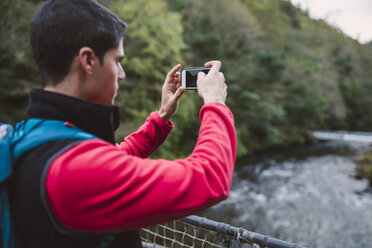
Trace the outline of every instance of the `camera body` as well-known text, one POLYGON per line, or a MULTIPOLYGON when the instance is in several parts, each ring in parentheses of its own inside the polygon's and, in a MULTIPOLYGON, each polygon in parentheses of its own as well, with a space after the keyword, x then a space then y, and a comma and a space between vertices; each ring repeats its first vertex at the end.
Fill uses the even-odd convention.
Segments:
POLYGON ((191 68, 183 68, 181 71, 181 87, 185 88, 188 90, 196 90, 197 88, 197 83, 196 85, 197 79, 197 77, 199 72, 203 72, 206 74, 210 71, 211 67, 193 67, 191 68))

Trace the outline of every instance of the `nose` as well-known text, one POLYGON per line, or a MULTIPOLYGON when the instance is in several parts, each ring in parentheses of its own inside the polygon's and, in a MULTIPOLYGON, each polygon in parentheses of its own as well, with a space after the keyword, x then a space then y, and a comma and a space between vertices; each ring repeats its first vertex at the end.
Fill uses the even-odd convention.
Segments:
POLYGON ((123 68, 121 64, 119 62, 118 78, 119 81, 125 79, 125 75, 126 76, 123 68))

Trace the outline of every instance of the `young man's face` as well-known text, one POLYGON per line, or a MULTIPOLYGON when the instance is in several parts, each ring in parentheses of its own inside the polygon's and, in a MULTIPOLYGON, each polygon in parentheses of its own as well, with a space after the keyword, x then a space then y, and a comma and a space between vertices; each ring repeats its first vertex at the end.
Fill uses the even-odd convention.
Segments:
POLYGON ((115 98, 117 94, 118 86, 119 81, 125 79, 125 73, 120 63, 124 56, 123 41, 122 39, 117 47, 110 49, 105 53, 102 65, 99 63, 95 68, 93 76, 93 80, 92 85, 94 94, 92 97, 91 101, 98 103, 113 104, 115 98))

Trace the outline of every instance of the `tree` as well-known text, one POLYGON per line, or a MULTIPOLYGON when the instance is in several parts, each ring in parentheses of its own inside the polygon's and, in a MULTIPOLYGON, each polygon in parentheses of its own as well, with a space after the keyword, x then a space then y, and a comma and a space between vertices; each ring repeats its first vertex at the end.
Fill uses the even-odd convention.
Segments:
POLYGON ((37 4, 33 2, 22 0, 15 1, 5 0, 0 2, 0 116, 2 122, 9 122, 15 124, 17 121, 26 117, 25 109, 28 101, 28 90, 35 86, 40 85, 40 81, 37 69, 33 61, 29 39, 29 24, 36 8, 37 4))

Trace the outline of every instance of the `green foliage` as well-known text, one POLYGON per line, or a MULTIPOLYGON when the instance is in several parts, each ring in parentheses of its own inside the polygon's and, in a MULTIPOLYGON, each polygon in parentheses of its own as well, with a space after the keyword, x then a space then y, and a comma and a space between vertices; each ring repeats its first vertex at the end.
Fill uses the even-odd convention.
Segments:
POLYGON ((257 70, 255 73, 256 76, 254 80, 260 83, 265 83, 265 82, 269 83, 274 81, 279 77, 285 66, 284 62, 279 54, 275 51, 266 50, 262 50, 256 55, 255 59, 258 66, 257 70))
MULTIPOLYGON (((210 1, 190 0, 135 0, 101 0, 101 2, 129 24, 124 44, 126 57, 123 62, 126 78, 120 85, 117 102, 121 110, 121 126, 117 133, 118 140, 136 130, 149 114, 160 107, 161 87, 167 73, 174 65, 181 63, 183 67, 200 66, 209 60, 218 59, 224 63, 222 68, 228 87, 227 104, 234 114, 238 137, 238 154, 242 155, 273 146, 305 141, 309 131, 316 129, 342 129, 372 131, 372 48, 370 44, 362 45, 348 37, 322 20, 311 20, 307 14, 286 0, 214 0, 210 1)), ((24 109, 27 103, 27 93, 30 88, 39 84, 37 69, 33 62, 28 39, 29 23, 33 13, 41 1, 5 0, 0 2, 0 120, 14 122, 25 117, 24 109)), ((178 111, 172 120, 175 125, 174 130, 160 150, 155 153, 154 157, 174 158, 187 156, 192 150, 197 138, 200 123, 198 115, 202 102, 197 92, 187 91, 181 99, 178 111)))
POLYGON ((168 71, 170 66, 182 62, 181 51, 185 47, 182 37, 182 32, 183 28, 181 24, 180 14, 168 11, 167 5, 164 0, 155 0, 151 1, 141 0, 136 1, 113 1, 110 9, 129 24, 127 31, 127 37, 125 41, 125 48, 126 58, 123 63, 123 65, 129 75, 142 80, 157 80, 161 82, 168 71))
POLYGON ((352 61, 352 59, 350 55, 348 54, 346 55, 340 55, 334 59, 334 64, 338 67, 339 71, 342 76, 349 76, 353 70, 355 66, 352 61))
POLYGON ((7 0, 1 2, 0 9, 1 13, 5 13, 0 16, 0 29, 1 27, 0 37, 0 88, 11 90, 10 84, 14 87, 14 84, 20 85, 22 88, 26 82, 32 85, 32 79, 37 78, 36 68, 32 61, 28 30, 29 30, 29 23, 32 17, 33 12, 29 11, 36 9, 34 5, 26 1, 11 1, 7 0))
MULTIPOLYGON (((126 128, 119 129, 119 140, 128 134, 136 130, 149 114, 159 108, 161 97, 161 89, 166 75, 173 66, 184 61, 181 55, 181 51, 185 48, 185 43, 182 36, 183 28, 181 21, 181 15, 169 10, 166 1, 162 0, 146 1, 147 0, 131 1, 111 1, 110 9, 126 22, 129 24, 126 37, 124 43, 126 57, 123 62, 123 67, 126 73, 127 79, 121 83, 116 103, 121 107, 122 119, 122 126, 126 128)), ((161 157, 174 158, 178 156, 183 156, 192 151, 192 147, 196 140, 191 137, 197 137, 198 124, 198 119, 197 110, 201 107, 196 105, 190 94, 185 94, 181 101, 178 112, 172 120, 177 126, 164 145, 154 156, 161 157)))
POLYGON ((324 123, 326 112, 325 112, 327 105, 327 100, 316 92, 311 92, 305 85, 298 83, 293 83, 289 88, 287 93, 287 97, 285 102, 284 107, 289 117, 289 123, 296 127, 305 127, 308 129, 315 129, 320 127, 324 123))
POLYGON ((287 14, 290 19, 290 24, 295 28, 301 28, 301 25, 300 20, 298 17, 299 10, 295 7, 287 0, 279 0, 278 2, 279 8, 280 10, 286 14, 287 14))
POLYGON ((39 84, 39 79, 36 66, 33 62, 29 39, 29 24, 36 6, 35 3, 23 0, 13 1, 9 0, 5 0, 0 2, 0 121, 5 122, 16 123, 17 121, 26 117, 25 107, 28 101, 28 92, 30 88, 39 84))

